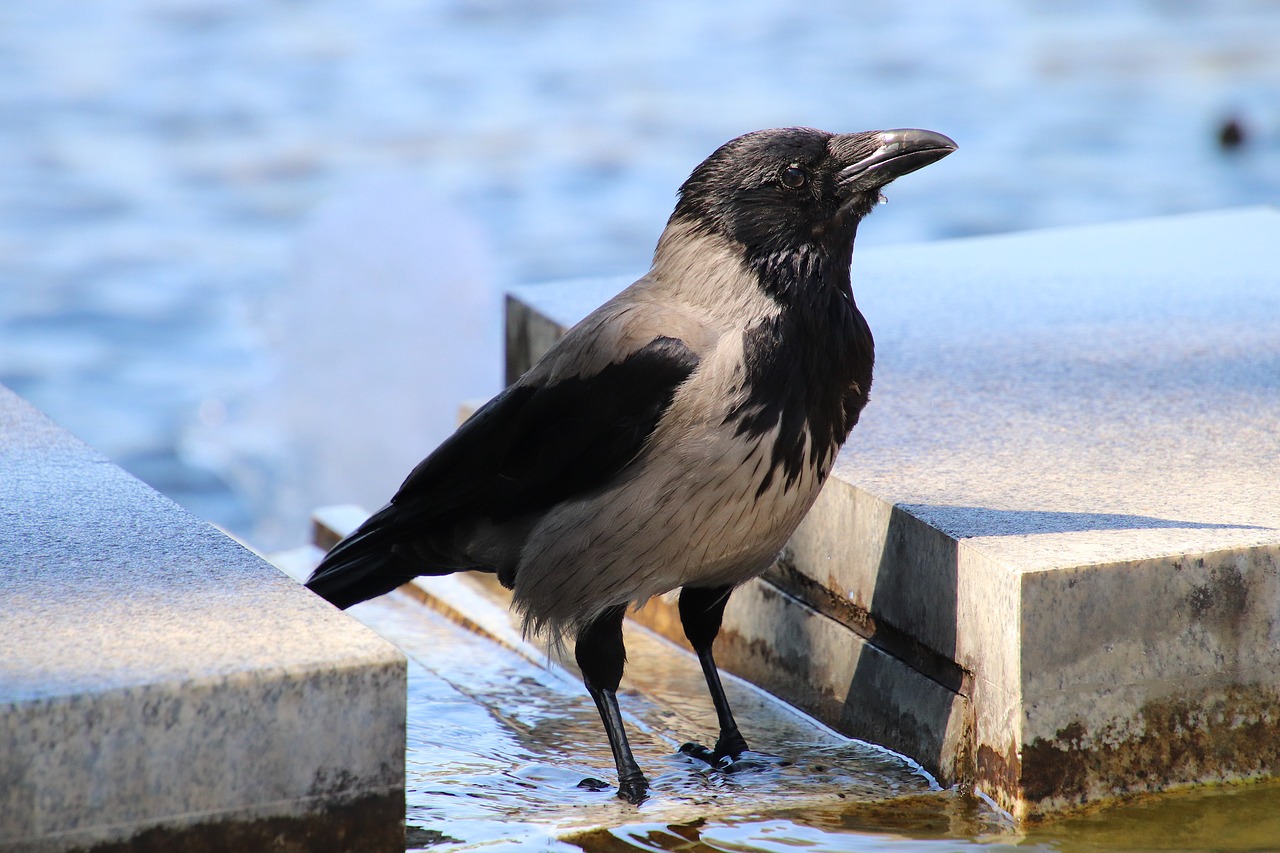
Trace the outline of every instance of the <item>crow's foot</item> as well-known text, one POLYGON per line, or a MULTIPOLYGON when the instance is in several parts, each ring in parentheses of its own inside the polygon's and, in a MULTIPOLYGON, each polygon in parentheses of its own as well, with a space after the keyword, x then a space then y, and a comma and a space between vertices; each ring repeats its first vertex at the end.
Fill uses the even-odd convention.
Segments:
POLYGON ((713 750, 695 742, 687 742, 680 747, 679 751, 683 754, 707 764, 716 769, 725 769, 734 763, 734 756, 722 753, 718 750, 713 750))
POLYGON ((681 753, 707 764, 712 768, 730 774, 745 771, 755 770, 772 766, 784 766, 789 763, 775 757, 750 751, 743 742, 741 749, 731 754, 723 752, 719 742, 715 751, 697 743, 687 742, 680 747, 681 753))
POLYGON ((634 805, 638 805, 648 797, 648 780, 642 775, 621 778, 617 794, 618 798, 622 799, 634 805))
POLYGON ((687 742, 680 747, 680 752, 707 763, 714 767, 723 768, 737 760, 743 752, 747 752, 749 748, 745 740, 735 727, 731 732, 722 732, 717 741, 713 750, 694 742, 687 742))

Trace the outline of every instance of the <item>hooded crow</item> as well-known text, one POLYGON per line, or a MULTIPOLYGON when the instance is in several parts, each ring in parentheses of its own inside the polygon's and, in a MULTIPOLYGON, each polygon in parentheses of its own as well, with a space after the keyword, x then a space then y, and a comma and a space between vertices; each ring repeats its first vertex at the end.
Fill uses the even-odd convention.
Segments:
POLYGON ((392 500, 325 556, 306 586, 341 608, 387 592, 416 577, 468 570, 494 572, 513 597, 526 629, 556 642, 571 638, 587 689, 599 709, 617 767, 620 797, 636 804, 647 796, 648 783, 628 745, 616 696, 625 663, 622 623, 626 607, 678 588, 681 622, 704 671, 721 729, 714 750, 692 750, 711 762, 737 757, 746 748, 722 689, 711 649, 732 589, 766 569, 809 509, 869 396, 874 339, 852 296, 850 270, 855 232, 890 181, 949 155, 957 146, 946 136, 916 128, 834 135, 807 127, 750 132, 723 145, 693 171, 657 244, 650 271, 568 331, 530 370, 478 411, 412 471, 392 500))

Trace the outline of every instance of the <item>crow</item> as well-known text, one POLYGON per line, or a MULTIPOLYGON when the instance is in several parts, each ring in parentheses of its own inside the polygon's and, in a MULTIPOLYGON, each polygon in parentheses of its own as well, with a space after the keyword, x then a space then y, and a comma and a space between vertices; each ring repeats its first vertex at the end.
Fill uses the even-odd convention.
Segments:
POLYGON ((646 274, 570 329, 530 370, 476 412, 411 472, 391 501, 327 554, 306 585, 341 609, 389 591, 418 576, 469 570, 492 572, 510 590, 525 629, 558 643, 571 638, 587 690, 598 708, 616 764, 619 798, 639 804, 649 786, 628 745, 616 696, 625 663, 622 623, 626 607, 678 588, 681 623, 703 669, 721 730, 713 750, 688 745, 692 754, 714 763, 736 758, 747 749, 722 689, 712 650, 731 591, 769 566, 810 507, 868 399, 873 367, 873 336, 852 295, 850 273, 856 227, 880 200, 883 186, 956 150, 953 140, 934 132, 910 128, 835 135, 806 127, 749 132, 717 148, 685 181, 646 274))

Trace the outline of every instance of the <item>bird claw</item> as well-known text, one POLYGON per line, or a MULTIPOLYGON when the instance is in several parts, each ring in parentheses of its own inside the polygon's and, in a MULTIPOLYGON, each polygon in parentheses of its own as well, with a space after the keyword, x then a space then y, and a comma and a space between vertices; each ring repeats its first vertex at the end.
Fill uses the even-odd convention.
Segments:
POLYGON ((723 772, 731 774, 756 770, 769 767, 770 762, 754 758, 738 759, 731 760, 721 768, 723 772))
POLYGON ((782 761, 769 756, 751 752, 744 742, 740 750, 732 753, 725 752, 718 742, 715 751, 695 742, 687 742, 681 746, 679 751, 683 754, 707 764, 713 769, 729 774, 762 769, 776 764, 783 765, 782 761))
MULTIPOLYGON (((634 805, 638 805, 648 797, 648 780, 642 775, 620 778, 619 787, 616 794, 618 798, 622 799, 634 805)), ((592 777, 582 779, 576 787, 596 792, 605 791, 611 786, 602 780, 592 777)))
POLYGON ((638 805, 648 797, 648 782, 642 775, 637 777, 620 779, 617 797, 624 800, 633 805, 638 805))
POLYGON ((715 769, 727 770, 734 762, 734 756, 709 749, 705 746, 694 742, 687 742, 681 746, 679 751, 683 754, 707 764, 715 769))

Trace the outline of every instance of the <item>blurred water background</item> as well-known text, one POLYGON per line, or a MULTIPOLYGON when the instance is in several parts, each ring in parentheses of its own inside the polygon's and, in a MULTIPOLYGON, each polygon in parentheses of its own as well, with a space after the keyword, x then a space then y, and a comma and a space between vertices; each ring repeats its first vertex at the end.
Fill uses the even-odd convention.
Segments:
POLYGON ((1280 4, 1266 0, 873 2, 521 0, 46 0, 0 3, 0 379, 133 473, 198 513, 268 549, 303 540, 306 510, 328 500, 377 501, 446 430, 460 396, 482 397, 498 389, 498 294, 507 283, 643 272, 682 178, 723 140, 758 127, 803 124, 839 131, 918 125, 953 135, 961 152, 899 184, 859 235, 859 247, 1274 202, 1280 197, 1280 4))

